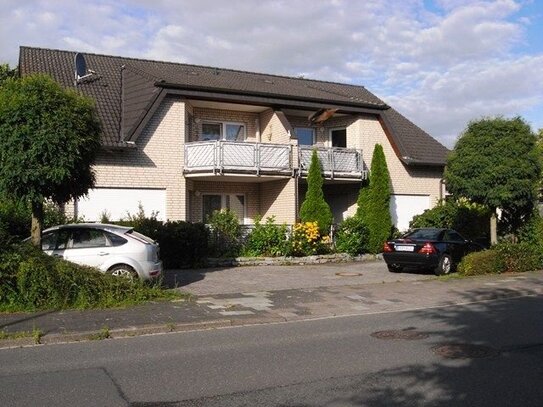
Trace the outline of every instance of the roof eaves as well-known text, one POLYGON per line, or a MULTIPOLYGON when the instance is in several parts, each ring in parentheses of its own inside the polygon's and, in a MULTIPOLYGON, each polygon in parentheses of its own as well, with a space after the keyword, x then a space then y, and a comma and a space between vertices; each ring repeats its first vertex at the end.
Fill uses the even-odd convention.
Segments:
POLYGON ((305 102, 315 102, 327 105, 334 104, 348 107, 369 108, 367 109, 384 110, 390 108, 387 104, 379 104, 367 102, 361 102, 351 103, 344 101, 337 101, 331 102, 327 99, 293 96, 281 94, 277 94, 231 89, 182 84, 171 83, 164 80, 155 81, 155 86, 171 89, 189 90, 230 95, 252 96, 268 98, 278 98, 284 100, 289 100, 305 102))

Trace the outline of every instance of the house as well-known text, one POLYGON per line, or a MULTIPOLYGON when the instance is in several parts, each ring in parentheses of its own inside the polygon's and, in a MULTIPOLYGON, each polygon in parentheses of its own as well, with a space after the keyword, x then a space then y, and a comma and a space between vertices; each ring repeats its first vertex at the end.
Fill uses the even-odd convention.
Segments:
POLYGON ((112 219, 125 217, 128 212, 135 213, 140 203, 148 214, 153 210, 160 219, 202 221, 215 209, 228 208, 235 212, 242 224, 252 224, 257 216, 275 216, 278 223, 294 224, 307 187, 306 178, 311 152, 316 148, 321 161, 325 178, 324 193, 337 222, 354 213, 361 181, 366 177, 375 143, 383 145, 391 177, 391 211, 394 222, 400 230, 406 229, 412 216, 434 205, 443 194, 442 175, 448 150, 429 135, 363 87, 345 84, 193 65, 29 47, 21 47, 19 63, 20 74, 46 73, 67 88, 72 88, 94 99, 103 125, 102 148, 95 165, 96 188, 67 209, 89 221, 98 220, 104 212, 112 219))

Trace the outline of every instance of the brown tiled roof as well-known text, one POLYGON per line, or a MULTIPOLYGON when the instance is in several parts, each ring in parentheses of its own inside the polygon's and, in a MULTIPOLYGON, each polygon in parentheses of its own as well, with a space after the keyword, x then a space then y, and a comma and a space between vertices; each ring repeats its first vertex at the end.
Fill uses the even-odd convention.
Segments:
MULTIPOLYGON (((365 111, 377 114, 388 128, 388 133, 401 159, 407 164, 444 165, 448 150, 426 133, 361 86, 209 67, 85 53, 87 67, 97 73, 82 81, 76 86, 79 91, 95 100, 98 112, 103 124, 103 145, 110 147, 127 146, 126 141, 137 139, 137 133, 143 126, 151 108, 159 98, 172 91, 194 92, 201 96, 232 98, 265 102, 283 107, 307 105, 325 107, 336 106, 347 112, 365 111)), ((74 87, 74 57, 77 52, 26 47, 21 47, 20 52, 19 68, 22 75, 37 73, 48 73, 65 87, 74 87)))

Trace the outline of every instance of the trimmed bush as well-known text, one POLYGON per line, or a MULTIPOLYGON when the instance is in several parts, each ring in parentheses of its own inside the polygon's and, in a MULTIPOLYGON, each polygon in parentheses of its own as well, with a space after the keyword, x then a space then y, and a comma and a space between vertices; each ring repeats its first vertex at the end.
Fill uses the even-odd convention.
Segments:
POLYGON ((328 235, 333 221, 333 215, 329 206, 325 200, 322 188, 323 184, 322 169, 316 150, 313 151, 307 179, 308 189, 304 200, 300 208, 300 219, 302 223, 315 222, 319 225, 319 233, 323 236, 328 235))
POLYGON ((347 253, 353 256, 366 252, 366 247, 368 243, 368 230, 361 218, 355 216, 347 218, 340 224, 335 235, 335 243, 336 251, 342 253, 347 253))
POLYGON ((502 273, 502 264, 496 251, 492 250, 483 251, 471 253, 465 256, 458 265, 457 269, 459 274, 469 276, 502 273))
POLYGON ((458 272, 463 275, 477 275, 510 272, 523 272, 537 270, 543 267, 542 254, 536 247, 526 243, 500 243, 487 250, 480 252, 471 253, 464 257, 458 266, 458 272))
POLYGON ((288 250, 288 231, 286 225, 275 225, 275 215, 267 218, 263 225, 260 218, 256 218, 254 227, 247 238, 244 249, 244 254, 248 256, 281 256, 286 254, 288 250))

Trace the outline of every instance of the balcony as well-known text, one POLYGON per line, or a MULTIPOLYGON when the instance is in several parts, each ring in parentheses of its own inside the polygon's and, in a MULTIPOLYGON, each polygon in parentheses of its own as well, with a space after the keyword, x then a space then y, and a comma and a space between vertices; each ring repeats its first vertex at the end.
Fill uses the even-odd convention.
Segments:
POLYGON ((365 179, 367 175, 361 152, 355 149, 335 147, 330 148, 309 146, 299 146, 298 151, 298 155, 299 169, 302 176, 307 175, 311 161, 313 150, 316 150, 323 170, 323 177, 330 179, 365 179))
POLYGON ((184 170, 186 174, 200 174, 204 173, 216 175, 232 174, 271 175, 282 175, 291 176, 293 172, 292 159, 292 149, 290 145, 242 142, 224 141, 203 141, 201 142, 192 142, 185 144, 185 163, 184 170))

